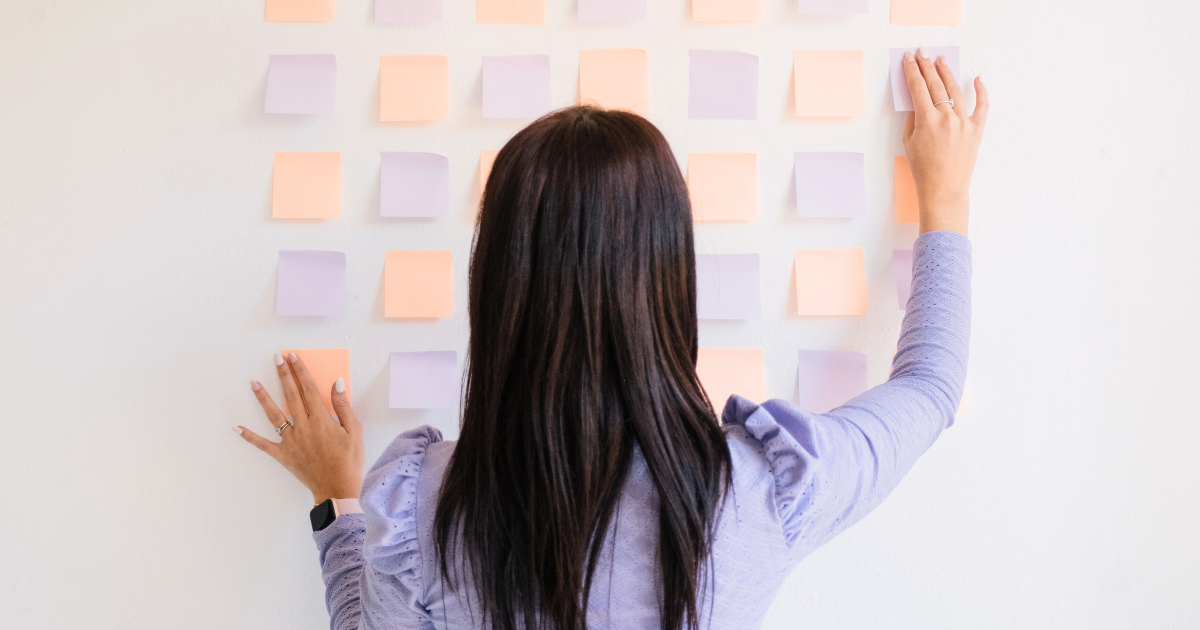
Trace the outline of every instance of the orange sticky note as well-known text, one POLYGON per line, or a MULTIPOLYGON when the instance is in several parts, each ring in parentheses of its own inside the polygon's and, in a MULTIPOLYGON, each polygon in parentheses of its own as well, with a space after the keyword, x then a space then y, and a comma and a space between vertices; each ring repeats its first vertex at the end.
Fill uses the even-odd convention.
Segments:
POLYGON ((766 399, 765 384, 764 350, 760 349, 699 348, 696 372, 719 418, 726 402, 731 395, 736 394, 759 404, 766 399))
POLYGON ((417 318, 448 317, 452 315, 452 251, 387 251, 385 255, 384 317, 417 318))
POLYGON ((964 413, 968 411, 970 406, 969 403, 971 388, 969 379, 964 382, 964 386, 959 406, 958 407, 956 413, 964 413))
POLYGON ((476 22, 482 24, 530 24, 539 25, 545 23, 545 0, 476 0, 476 22))
POLYGON ((906 223, 919 223, 919 207, 914 178, 912 174, 909 162, 906 156, 895 156, 894 163, 894 199, 897 222, 906 223))
POLYGON ((692 17, 694 21, 703 22, 748 21, 755 21, 762 18, 762 5, 761 0, 691 0, 692 8, 692 17))
POLYGON ((499 152, 498 150, 484 150, 480 152, 480 175, 481 189, 486 187, 486 183, 499 152))
POLYGON ((328 22, 333 20, 335 16, 335 0, 265 0, 265 19, 269 22, 328 22))
POLYGON ((865 82, 862 50, 802 50, 793 52, 796 111, 796 116, 810 116, 833 117, 865 115, 865 82))
POLYGON ((604 108, 628 110, 643 116, 649 116, 649 76, 647 51, 639 49, 580 50, 579 77, 580 103, 594 104, 604 108))
MULTIPOLYGON (((287 357, 289 353, 294 353, 302 360, 315 381, 317 389, 321 394, 322 400, 329 411, 333 414, 333 408, 331 400, 332 387, 338 378, 344 378, 346 396, 350 398, 351 392, 349 349, 296 349, 284 351, 283 356, 287 357)), ((285 414, 292 415, 290 411, 285 402, 285 414)))
POLYGON ((922 25, 955 25, 961 23, 962 13, 962 0, 891 0, 891 7, 890 20, 891 24, 922 25))
POLYGON ((798 314, 802 316, 847 316, 867 314, 867 289, 863 249, 808 249, 795 251, 795 270, 798 314))
POLYGON ((687 180, 694 221, 749 221, 758 217, 758 196, 757 155, 753 153, 690 153, 688 159, 688 173, 687 180))
POLYGON ((380 56, 380 120, 387 122, 427 121, 448 119, 449 105, 449 78, 448 57, 440 55, 397 55, 399 56, 380 56))
POLYGON ((341 152, 275 152, 272 188, 272 218, 307 219, 337 218, 340 214, 342 183, 341 152))

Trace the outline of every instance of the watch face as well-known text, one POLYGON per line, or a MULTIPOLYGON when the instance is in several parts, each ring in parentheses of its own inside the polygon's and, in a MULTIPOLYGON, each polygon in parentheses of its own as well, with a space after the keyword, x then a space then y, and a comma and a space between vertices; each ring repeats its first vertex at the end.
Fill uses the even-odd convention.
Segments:
POLYGON ((310 521, 314 532, 323 530, 325 528, 335 520, 336 516, 332 499, 328 499, 313 508, 310 512, 310 521))

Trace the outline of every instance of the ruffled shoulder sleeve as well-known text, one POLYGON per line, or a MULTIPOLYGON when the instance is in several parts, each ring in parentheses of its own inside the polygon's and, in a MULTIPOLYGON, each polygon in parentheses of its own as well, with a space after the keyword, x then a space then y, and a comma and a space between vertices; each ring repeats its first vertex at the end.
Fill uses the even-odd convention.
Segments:
POLYGON ((423 590, 421 582, 423 564, 418 540, 417 505, 417 492, 422 463, 429 445, 443 440, 440 431, 430 426, 424 426, 400 434, 391 444, 372 467, 364 479, 361 501, 366 523, 363 555, 369 566, 375 572, 396 577, 399 586, 407 592, 403 598, 412 606, 417 606, 423 590))
POLYGON ((806 534, 805 512, 813 506, 813 493, 818 489, 817 478, 821 463, 816 442, 817 438, 805 412, 785 401, 771 400, 759 405, 739 396, 732 396, 727 402, 722 415, 723 425, 740 425, 752 437, 760 442, 774 481, 775 504, 787 545, 792 549, 806 534))

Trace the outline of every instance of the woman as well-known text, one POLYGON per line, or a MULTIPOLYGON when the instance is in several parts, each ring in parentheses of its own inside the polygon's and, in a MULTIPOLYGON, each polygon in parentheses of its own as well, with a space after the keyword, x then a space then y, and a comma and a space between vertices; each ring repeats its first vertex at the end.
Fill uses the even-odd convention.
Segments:
POLYGON ((429 426, 399 435, 363 480, 362 432, 340 380, 333 386, 331 416, 302 360, 275 355, 291 417, 290 422, 256 381, 251 386, 282 439, 272 443, 239 426, 236 431, 292 471, 314 494, 314 521, 332 627, 529 630, 757 628, 782 581, 803 557, 875 508, 952 419, 962 391, 968 344, 970 252, 967 239, 968 187, 987 109, 986 91, 976 78, 977 108, 968 116, 960 90, 944 60, 932 61, 922 53, 903 60, 915 109, 903 135, 920 198, 920 232, 914 251, 913 287, 890 380, 825 415, 813 415, 780 400, 756 405, 736 395, 726 402, 720 425, 696 377, 697 327, 692 222, 685 183, 664 137, 644 119, 631 114, 576 107, 550 114, 521 131, 501 150, 485 187, 470 270, 470 344, 461 439, 452 444, 429 426))

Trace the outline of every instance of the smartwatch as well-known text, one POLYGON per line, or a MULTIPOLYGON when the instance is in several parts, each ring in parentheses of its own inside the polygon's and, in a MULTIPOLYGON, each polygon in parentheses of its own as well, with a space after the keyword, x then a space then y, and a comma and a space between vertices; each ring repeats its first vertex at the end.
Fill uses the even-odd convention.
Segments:
POLYGON ((361 513, 362 509, 357 499, 328 499, 314 507, 310 512, 310 521, 314 532, 320 531, 326 528, 336 520, 339 515, 353 513, 361 513))
POLYGON ((328 499, 313 507, 310 511, 310 521, 314 532, 320 531, 326 528, 336 520, 337 516, 333 501, 332 499, 328 499))

